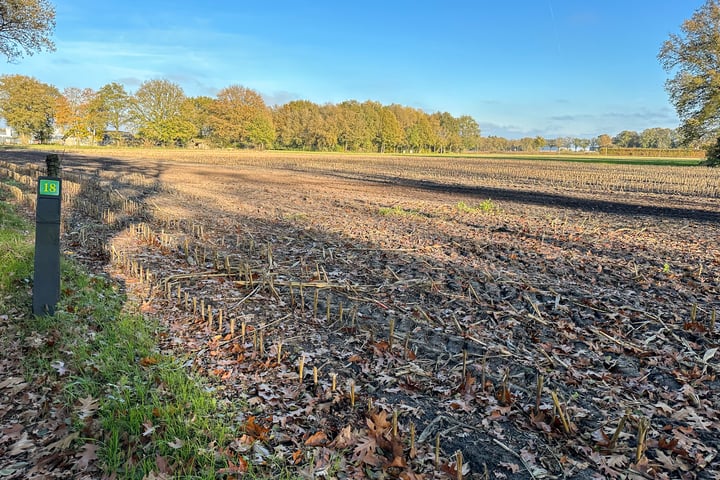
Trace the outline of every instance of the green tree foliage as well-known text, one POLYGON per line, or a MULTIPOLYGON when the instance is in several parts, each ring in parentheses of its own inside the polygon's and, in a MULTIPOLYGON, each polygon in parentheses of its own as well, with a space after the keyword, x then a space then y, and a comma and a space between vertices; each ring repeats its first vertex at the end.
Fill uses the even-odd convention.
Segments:
POLYGON ((481 131, 479 125, 475 119, 468 115, 464 115, 458 118, 458 129, 462 147, 466 150, 477 150, 479 147, 479 142, 481 135, 481 131))
POLYGON ((43 83, 34 78, 21 75, 2 75, 0 79, 0 114, 10 126, 18 132, 22 142, 26 143, 32 139, 45 143, 52 137, 56 104, 60 94, 55 87, 43 83))
POLYGON ((624 130, 617 134, 613 139, 613 144, 620 147, 627 148, 636 148, 641 146, 640 141, 640 135, 634 131, 624 130))
POLYGON ((459 151, 461 148, 461 141, 459 133, 459 127, 458 120, 450 114, 446 112, 436 113, 431 115, 432 122, 435 132, 434 138, 436 139, 437 145, 436 145, 438 153, 443 153, 449 151, 459 151))
POLYGON ((142 83, 135 95, 130 99, 129 110, 129 121, 134 124, 140 137, 150 143, 164 145, 183 145, 197 133, 192 123, 183 116, 183 106, 186 98, 182 89, 179 85, 165 80, 153 80, 142 83))
MULTIPOLYGON (((511 146, 509 141, 503 137, 495 136, 488 136, 480 139, 479 148, 480 151, 493 152, 498 152, 507 151, 511 150, 511 146)), ((548 139, 547 146, 554 146, 554 141, 548 139)))
POLYGON ((675 135, 673 130, 668 128, 649 128, 640 133, 640 146, 643 148, 651 148, 668 149, 676 146, 674 140, 675 135))
POLYGON ((408 152, 410 148, 410 144, 408 138, 408 133, 411 127, 415 122, 418 114, 417 110, 412 108, 396 104, 393 104, 386 108, 392 111, 396 118, 401 132, 401 140, 397 147, 400 152, 408 152))
POLYGON ((359 102, 353 100, 343 102, 338 105, 335 115, 335 119, 337 123, 338 137, 338 144, 342 146, 344 150, 365 150, 372 142, 373 136, 370 127, 365 121, 365 116, 362 108, 359 102))
POLYGON ((356 142, 358 149, 369 151, 384 152, 388 150, 396 150, 403 138, 403 132, 393 111, 377 102, 367 101, 360 104, 353 102, 346 102, 340 106, 351 111, 348 117, 353 119, 358 123, 355 128, 359 128, 356 142))
POLYGON ((50 37, 55 27, 55 8, 46 0, 0 0, 0 53, 7 57, 9 62, 16 61, 25 54, 31 55, 36 51, 47 50, 52 51, 56 48, 50 37))
POLYGON ((312 149, 320 150, 327 145, 327 140, 323 134, 326 120, 317 104, 304 100, 296 100, 285 104, 273 110, 273 120, 277 133, 276 141, 281 147, 307 150, 312 149))
POLYGON ((184 102, 181 109, 184 118, 188 120, 193 125, 198 139, 207 139, 211 137, 213 133, 212 126, 212 116, 215 100, 206 96, 187 98, 184 102))
POLYGON ((438 143, 433 126, 426 115, 418 115, 416 120, 409 128, 406 132, 408 142, 413 152, 422 152, 431 150, 432 147, 438 143))
POLYGON ((257 147, 264 148, 272 144, 275 138, 275 130, 271 113, 261 96, 256 91, 237 85, 233 85, 222 90, 218 93, 217 98, 212 107, 211 119, 212 131, 215 138, 220 144, 248 147, 257 147))
POLYGON ((716 167, 720 166, 720 137, 718 137, 715 143, 706 148, 706 154, 707 158, 703 165, 709 166, 716 167))
POLYGON ((547 145, 547 143, 546 139, 541 136, 536 136, 533 140, 533 146, 534 150, 539 150, 547 145))
POLYGON ((672 34, 664 43, 658 55, 661 64, 673 77, 667 80, 666 89, 681 121, 680 129, 685 142, 697 139, 708 140, 717 137, 720 130, 720 47, 720 0, 709 0, 681 25, 681 34, 672 34))
POLYGON ((113 138, 116 143, 122 143, 123 140, 120 132, 129 120, 129 111, 130 97, 123 86, 114 82, 105 85, 99 89, 91 102, 90 109, 96 117, 104 130, 111 129, 108 133, 113 138))
POLYGON ((382 153, 390 149, 397 151, 403 140, 403 131, 397 118, 394 113, 390 108, 384 106, 380 108, 378 117, 379 123, 376 138, 376 143, 378 146, 378 151, 382 153))

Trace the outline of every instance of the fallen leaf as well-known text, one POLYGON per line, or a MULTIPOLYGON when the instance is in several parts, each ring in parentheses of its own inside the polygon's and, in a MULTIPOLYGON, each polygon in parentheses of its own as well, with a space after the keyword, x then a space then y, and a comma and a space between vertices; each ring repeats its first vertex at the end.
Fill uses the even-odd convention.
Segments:
POLYGON ((15 440, 19 438, 24 428, 22 424, 13 424, 2 429, 2 436, 0 436, 0 442, 4 442, 8 440, 15 440))
POLYGON ((164 475, 173 473, 170 467, 168 460, 163 456, 157 454, 155 463, 158 469, 159 473, 164 475))
POLYGON ((610 445, 611 439, 604 431, 602 428, 600 428, 592 432, 591 436, 592 440, 594 440, 598 446, 602 447, 606 447, 610 445))
POLYGON ((706 363, 717 353, 719 347, 715 347, 708 350, 707 350, 703 356, 703 362, 706 363))
POLYGON ((147 356, 149 357, 143 357, 139 362, 141 366, 145 367, 155 365, 159 362, 158 361, 157 357, 151 356, 147 356))
POLYGON ((678 466, 676 461, 667 455, 661 450, 656 450, 655 453, 656 459, 662 464, 664 468, 671 472, 678 470, 678 466))
POLYGON ((96 412, 99 407, 99 400, 89 396, 79 400, 80 402, 80 411, 78 415, 80 419, 84 419, 92 416, 96 412))
POLYGON ((393 437, 391 444, 391 449, 393 457, 392 462, 386 465, 386 468, 394 467, 401 468, 407 468, 407 463, 404 458, 404 446, 398 437, 393 437))
POLYGON ((153 425, 151 421, 147 421, 142 424, 145 428, 144 432, 142 434, 143 437, 146 437, 150 435, 155 431, 157 427, 153 425))
POLYGON ((47 449, 51 451, 56 450, 65 450, 69 448, 73 441, 79 437, 79 432, 74 432, 51 444, 47 446, 47 449))
POLYGON ((378 466, 381 464, 381 460, 376 453, 377 443, 374 437, 369 436, 365 436, 357 444, 353 452, 352 461, 358 463, 362 463, 374 466, 378 466))
POLYGON ((246 422, 244 427, 246 434, 259 440, 263 441, 267 440, 267 433, 269 432, 269 428, 263 427, 255 423, 255 416, 250 416, 246 422))
POLYGON ((666 403, 662 402, 658 402, 653 406, 658 409, 664 414, 670 414, 675 410, 666 403))
POLYGON ((168 446, 174 449, 179 449, 183 447, 184 446, 184 442, 180 439, 177 437, 175 437, 174 441, 170 442, 168 442, 168 446))
POLYGON ((334 448, 340 450, 354 445, 354 439, 352 433, 351 427, 352 426, 348 425, 343 428, 333 441, 327 447, 334 448))
POLYGON ((246 460, 242 457, 237 457, 237 464, 231 464, 227 467, 217 470, 217 474, 228 475, 238 475, 246 473, 248 468, 248 464, 246 460))
POLYGON ((156 311, 152 304, 148 303, 142 303, 140 307, 140 311, 143 313, 155 313, 156 311))
POLYGON ((76 464, 81 471, 87 469, 91 462, 98 459, 96 452, 99 448, 97 444, 87 443, 82 446, 80 451, 75 457, 79 457, 76 464))
POLYGON ((309 437, 305 442, 305 446, 322 446, 328 442, 328 437, 323 431, 319 431, 309 437))
POLYGON ((629 458, 627 456, 620 454, 616 455, 611 455, 605 459, 608 466, 615 468, 622 467, 626 466, 629 462, 629 458))
POLYGON ((398 468, 405 468, 407 467, 407 463, 402 456, 395 456, 392 462, 386 465, 385 468, 397 467, 398 468))
POLYGON ((369 433, 376 438, 382 436, 391 426, 390 422, 387 419, 387 412, 383 410, 379 411, 379 412, 371 414, 370 418, 366 419, 369 430, 369 433))
POLYGON ((8 377, 0 383, 0 389, 22 385, 27 385, 22 377, 8 377))
POLYGON ((65 375, 68 371, 65 367, 65 365, 63 361, 59 360, 54 360, 56 361, 51 362, 50 366, 57 371, 60 376, 61 376, 65 375))
POLYGON ((23 432, 22 436, 14 443, 8 455, 12 456, 16 456, 21 454, 34 446, 34 442, 28 439, 28 435, 27 432, 23 432))

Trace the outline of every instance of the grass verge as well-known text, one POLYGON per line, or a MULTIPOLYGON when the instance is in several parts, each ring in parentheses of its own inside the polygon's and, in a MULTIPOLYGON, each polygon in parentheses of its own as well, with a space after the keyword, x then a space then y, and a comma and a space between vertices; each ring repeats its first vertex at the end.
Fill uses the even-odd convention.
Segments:
POLYGON ((218 472, 234 465, 227 445, 235 437, 229 430, 228 411, 220 406, 210 390, 200 379, 191 377, 180 360, 160 352, 155 342, 160 326, 139 315, 127 311, 126 300, 118 284, 102 276, 90 274, 77 264, 66 260, 62 262, 62 297, 54 317, 37 318, 30 314, 33 259, 32 229, 4 199, 4 190, 0 191, 0 311, 8 322, 3 327, 6 338, 12 338, 19 351, 9 350, 11 343, 3 344, 3 365, 14 363, 29 384, 41 379, 52 384, 53 398, 73 412, 70 428, 74 433, 68 437, 77 445, 90 443, 96 446, 98 470, 120 479, 140 479, 162 474, 164 478, 217 478, 218 472))

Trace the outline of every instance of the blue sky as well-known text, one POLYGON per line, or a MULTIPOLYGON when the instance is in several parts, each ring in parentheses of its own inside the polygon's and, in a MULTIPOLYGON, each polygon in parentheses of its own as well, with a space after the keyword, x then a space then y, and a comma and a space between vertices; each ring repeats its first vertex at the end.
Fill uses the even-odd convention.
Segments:
POLYGON ((510 138, 540 135, 550 138, 561 136, 587 137, 655 127, 675 128, 679 122, 663 88, 667 76, 656 57, 662 44, 705 0, 483 0, 251 1, 247 0, 195 2, 159 0, 108 2, 84 0, 57 0, 56 53, 41 52, 12 64, 0 63, 0 73, 22 73, 58 87, 98 88, 114 80, 133 93, 143 81, 161 78, 178 83, 188 96, 215 95, 221 88, 238 84, 260 92, 269 104, 281 104, 294 99, 306 99, 318 103, 373 100, 386 104, 397 103, 423 109, 428 112, 446 111, 456 116, 471 115, 479 122, 483 136, 498 135, 510 138))

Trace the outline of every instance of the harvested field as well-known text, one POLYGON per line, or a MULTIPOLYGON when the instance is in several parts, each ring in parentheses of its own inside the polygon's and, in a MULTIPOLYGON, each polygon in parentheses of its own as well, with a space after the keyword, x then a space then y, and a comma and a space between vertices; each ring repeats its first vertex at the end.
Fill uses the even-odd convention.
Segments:
MULTIPOLYGON (((242 433, 233 447, 249 461, 293 465, 299 475, 347 478, 459 478, 458 463, 466 470, 465 478, 720 478, 719 326, 715 323, 720 304, 720 171, 704 168, 613 165, 479 159, 129 150, 64 153, 64 174, 67 178, 63 240, 66 253, 123 281, 147 314, 161 317, 167 327, 162 344, 214 381, 219 396, 238 407, 235 422, 242 433)), ((23 178, 35 178, 44 164, 45 152, 0 150, 0 175, 13 176, 24 193, 33 193, 23 178)))

